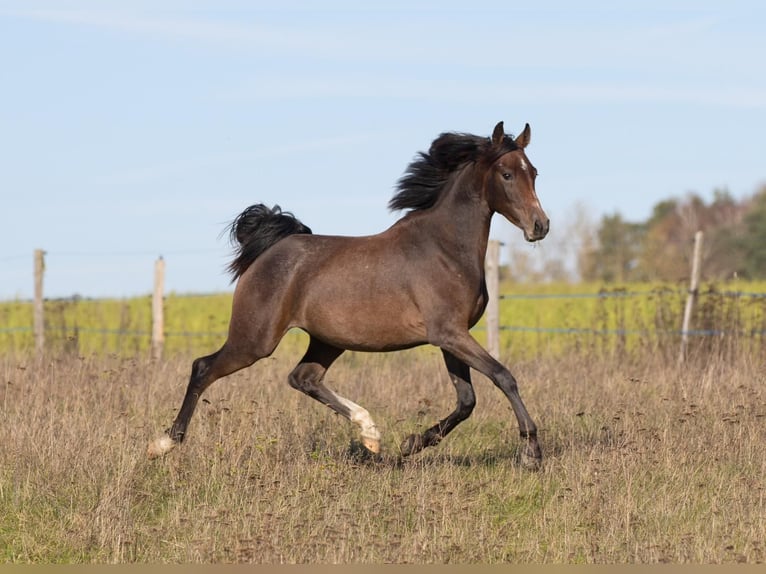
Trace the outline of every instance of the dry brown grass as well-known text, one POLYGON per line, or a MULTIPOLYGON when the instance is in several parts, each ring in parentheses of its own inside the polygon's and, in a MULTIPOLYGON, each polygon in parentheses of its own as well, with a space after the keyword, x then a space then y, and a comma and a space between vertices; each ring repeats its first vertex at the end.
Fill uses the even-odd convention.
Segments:
POLYGON ((212 386, 194 417, 186 443, 159 462, 145 459, 146 443, 170 424, 182 397, 191 361, 187 358, 154 363, 141 359, 60 357, 38 361, 7 356, 0 359, 2 423, 0 427, 0 560, 7 562, 261 562, 275 563, 498 562, 763 562, 766 533, 766 371, 760 359, 697 361, 683 369, 654 362, 651 357, 628 360, 569 357, 514 365, 525 402, 539 424, 546 463, 542 471, 530 474, 516 464, 517 429, 506 401, 485 378, 474 376, 479 403, 474 415, 441 444, 400 465, 395 448, 408 433, 430 425, 453 408, 453 393, 437 353, 419 351, 395 355, 348 355, 328 373, 329 385, 368 408, 384 433, 384 459, 374 463, 357 459, 355 427, 289 387, 284 380, 297 356, 282 353, 212 386))

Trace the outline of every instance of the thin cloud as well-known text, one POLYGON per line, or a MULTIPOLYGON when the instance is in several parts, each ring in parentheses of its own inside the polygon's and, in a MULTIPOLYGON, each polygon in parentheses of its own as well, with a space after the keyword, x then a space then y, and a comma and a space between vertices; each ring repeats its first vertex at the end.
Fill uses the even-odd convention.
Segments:
POLYGON ((91 178, 92 183, 98 185, 135 185, 176 178, 199 172, 229 167, 238 164, 250 164, 255 161, 315 151, 324 151, 335 148, 346 148, 379 139, 380 133, 358 133, 351 135, 342 135, 322 138, 302 140, 291 143, 277 144, 246 151, 179 159, 157 164, 133 168, 91 178))
POLYGON ((265 47, 293 47, 298 38, 285 29, 278 29, 272 26, 260 26, 253 23, 243 24, 227 20, 218 20, 186 18, 166 18, 131 12, 92 10, 48 10, 15 11, 9 14, 13 16, 26 19, 112 30, 125 33, 143 35, 161 39, 186 40, 229 46, 265 47))
POLYGON ((285 76, 264 77, 242 87, 218 90, 211 95, 213 99, 225 102, 276 102, 327 99, 378 99, 438 102, 481 105, 534 104, 548 103, 555 104, 690 104, 745 109, 766 109, 766 89, 736 84, 680 85, 660 84, 655 81, 644 83, 601 81, 566 82, 530 81, 523 85, 490 81, 461 82, 457 79, 430 78, 415 78, 402 75, 370 75, 360 74, 350 78, 348 74, 336 77, 325 74, 320 77, 314 76, 291 77, 285 76))

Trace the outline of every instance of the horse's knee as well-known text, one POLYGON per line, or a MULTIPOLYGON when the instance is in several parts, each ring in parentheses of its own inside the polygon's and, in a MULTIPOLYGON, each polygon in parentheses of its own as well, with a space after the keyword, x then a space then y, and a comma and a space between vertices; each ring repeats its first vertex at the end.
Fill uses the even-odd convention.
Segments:
POLYGON ((299 364, 288 376, 288 382, 291 387, 295 389, 308 394, 316 385, 321 378, 321 373, 317 373, 315 368, 311 365, 307 364, 299 364))

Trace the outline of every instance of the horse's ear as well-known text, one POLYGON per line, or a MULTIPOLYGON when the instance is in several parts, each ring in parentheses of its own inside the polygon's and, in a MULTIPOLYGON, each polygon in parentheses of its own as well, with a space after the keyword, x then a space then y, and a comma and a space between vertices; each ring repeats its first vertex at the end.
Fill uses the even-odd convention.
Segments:
POLYGON ((528 123, 527 123, 522 133, 516 138, 515 142, 520 149, 525 149, 529 144, 531 140, 531 129, 528 123))
POLYGON ((505 136, 504 125, 501 120, 495 127, 493 131, 492 138, 492 142, 493 146, 498 147, 502 144, 505 136))

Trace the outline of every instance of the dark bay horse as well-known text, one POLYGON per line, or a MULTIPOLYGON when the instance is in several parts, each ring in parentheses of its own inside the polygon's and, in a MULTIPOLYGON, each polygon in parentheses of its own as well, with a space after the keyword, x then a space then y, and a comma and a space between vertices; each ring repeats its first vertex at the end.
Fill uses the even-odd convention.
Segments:
POLYGON ((288 329, 299 328, 311 335, 307 351, 289 377, 289 384, 360 426, 363 445, 374 454, 380 451, 380 433, 367 410, 327 388, 322 381, 327 370, 345 350, 377 352, 401 350, 425 344, 439 346, 457 394, 456 410, 421 434, 410 435, 400 446, 403 457, 437 444, 471 413, 476 403, 470 376, 471 368, 487 376, 507 396, 517 419, 522 439, 521 460, 526 467, 538 467, 542 459, 535 425, 520 397, 514 376, 470 335, 469 330, 479 320, 487 304, 484 265, 491 218, 496 211, 520 228, 528 242, 544 239, 550 223, 535 193, 536 170, 524 152, 532 135, 528 124, 517 138, 507 136, 500 121, 489 138, 457 133, 443 133, 433 142, 428 153, 420 153, 400 181, 388 207, 409 212, 381 234, 361 237, 319 236, 279 207, 251 206, 233 221, 230 232, 237 251, 229 267, 236 280, 228 337, 218 352, 194 360, 186 395, 172 427, 149 445, 149 457, 162 456, 182 441, 200 396, 213 382, 270 355, 288 329))

